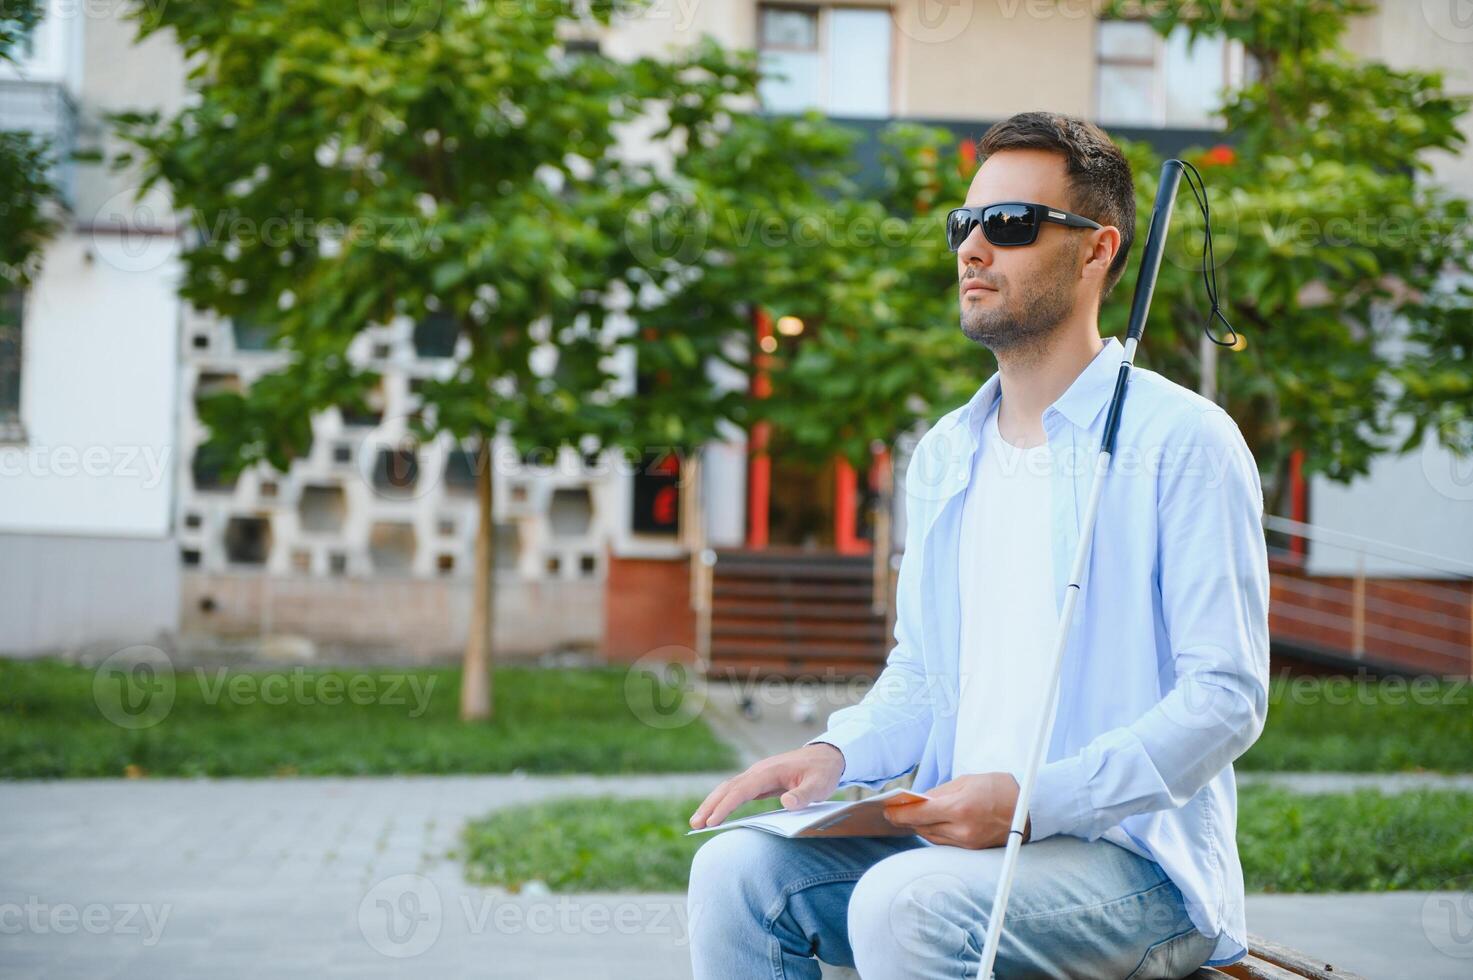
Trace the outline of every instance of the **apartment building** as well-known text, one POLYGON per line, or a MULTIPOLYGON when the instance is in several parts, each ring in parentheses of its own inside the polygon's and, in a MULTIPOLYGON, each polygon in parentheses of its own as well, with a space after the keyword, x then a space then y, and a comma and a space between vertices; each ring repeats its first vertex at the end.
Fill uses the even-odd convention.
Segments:
MULTIPOLYGON (((1223 90, 1241 83, 1253 69, 1236 42, 1188 38, 1183 30, 1161 39, 1146 23, 1098 20, 1090 4, 1005 2, 952 3, 783 0, 779 3, 660 4, 604 41, 610 53, 654 53, 706 31, 730 45, 756 48, 773 75, 761 89, 763 108, 777 113, 812 108, 871 132, 897 117, 944 126, 960 141, 976 141, 991 123, 1019 111, 1044 108, 1091 118, 1119 136, 1148 141, 1164 154, 1229 139, 1216 115, 1223 90)), ((715 474, 703 481, 703 533, 707 562, 693 561, 686 543, 670 538, 661 553, 611 547, 604 650, 613 658, 634 659, 658 651, 688 651, 718 666, 785 673, 875 669, 890 646, 884 556, 875 561, 866 523, 875 477, 891 463, 878 458, 871 474, 857 473, 837 459, 814 474, 758 459, 744 432, 702 454, 715 474), (683 588, 693 599, 679 620, 656 598, 683 588)), ((1348 485, 1292 474, 1291 507, 1274 529, 1285 552, 1275 587, 1276 637, 1284 651, 1342 665, 1367 657, 1428 669, 1473 670, 1473 505, 1473 468, 1430 440, 1417 453, 1377 460, 1368 476, 1348 485)), ((1442 69, 1452 92, 1473 92, 1472 32, 1446 9, 1397 0, 1356 21, 1346 40, 1351 50, 1394 66, 1442 69)), ((1466 196, 1473 194, 1473 157, 1439 159, 1433 178, 1466 196)), ((893 473, 903 488, 907 440, 902 438, 893 473)), ((895 507, 890 542, 901 540, 904 508, 895 507)))
MULTIPOLYGON (((32 654, 104 644, 157 643, 177 632, 180 568, 173 528, 179 376, 175 348, 178 320, 178 236, 161 194, 132 202, 128 179, 62 160, 55 171, 63 229, 45 251, 39 277, 27 294, 6 299, 13 313, 0 341, 0 648, 9 653, 32 654)), ((19 65, 0 64, 0 127, 40 132, 60 151, 111 145, 97 124, 101 113, 139 102, 166 107, 177 104, 183 90, 179 58, 158 42, 130 49, 116 25, 86 18, 83 7, 52 0, 39 27, 21 48, 19 65)))
MULTIPOLYGON (((467 631, 475 515, 470 460, 449 442, 415 447, 404 433, 419 383, 450 370, 458 351, 436 320, 376 325, 351 354, 385 376, 366 416, 328 411, 313 419, 313 449, 285 474, 257 466, 229 482, 203 453, 196 399, 212 390, 244 387, 279 363, 260 324, 215 319, 176 298, 183 229, 161 192, 135 202, 136 178, 84 164, 62 169, 68 227, 46 251, 41 277, 26 296, 7 299, 20 313, 0 336, 0 497, 0 650, 29 653, 141 642, 270 643, 288 652, 433 660, 454 658, 467 631)), ((637 471, 571 450, 496 467, 498 643, 506 653, 595 647, 616 661, 697 649, 733 664, 795 666, 821 641, 826 664, 872 669, 889 644, 882 580, 890 555, 875 553, 871 500, 889 468, 903 487, 906 446, 860 473, 838 461, 803 470, 758 459, 744 431, 702 448, 698 488, 655 460, 637 471), (771 581, 791 570, 836 617, 817 624, 777 615, 771 581), (714 591, 748 599, 748 631, 711 606, 714 591)), ((772 74, 760 90, 763 111, 817 110, 871 132, 896 117, 936 123, 969 142, 1012 112, 1041 107, 1085 116, 1166 152, 1217 140, 1216 100, 1251 69, 1233 43, 1157 36, 1143 24, 1098 21, 1088 4, 850 0, 845 3, 658 0, 583 42, 616 57, 658 53, 709 33, 730 46, 755 48, 772 74)), ((18 68, 0 65, 0 126, 45 132, 62 144, 116 148, 98 121, 107 110, 177 107, 185 96, 182 60, 163 35, 138 46, 118 13, 55 0, 18 68)), ((1430 445, 1421 454, 1379 461, 1370 476, 1349 487, 1304 480, 1291 518, 1395 543, 1397 560, 1337 538, 1307 547, 1310 575, 1460 578, 1454 563, 1428 569, 1416 555, 1473 560, 1473 478, 1443 450, 1430 445)), ((1443 67, 1454 91, 1471 90, 1467 30, 1410 0, 1397 0, 1358 22, 1348 41, 1355 50, 1398 66, 1443 67)), ((1440 161, 1435 179, 1473 196, 1473 170, 1466 156, 1440 161)), ((1449 646, 1468 643, 1446 612, 1449 646)), ((897 541, 904 514, 890 514, 897 541)))

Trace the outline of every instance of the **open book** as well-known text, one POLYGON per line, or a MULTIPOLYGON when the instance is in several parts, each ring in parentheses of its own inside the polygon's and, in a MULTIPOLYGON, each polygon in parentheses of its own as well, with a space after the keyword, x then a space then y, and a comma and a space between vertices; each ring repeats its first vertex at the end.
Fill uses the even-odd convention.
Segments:
POLYGON ((915 832, 911 829, 896 826, 884 818, 883 808, 888 801, 915 802, 931 797, 906 789, 894 789, 857 801, 829 801, 814 803, 798 810, 781 809, 733 820, 728 819, 717 825, 688 831, 687 835, 718 831, 741 826, 751 827, 789 838, 909 836, 915 832))

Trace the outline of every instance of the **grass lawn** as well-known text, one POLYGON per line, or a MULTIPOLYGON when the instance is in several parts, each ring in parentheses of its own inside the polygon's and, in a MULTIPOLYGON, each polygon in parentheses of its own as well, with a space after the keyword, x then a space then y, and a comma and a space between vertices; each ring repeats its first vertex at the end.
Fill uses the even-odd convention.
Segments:
POLYGON ((1473 771, 1473 683, 1462 681, 1433 682, 1429 679, 1303 678, 1274 680, 1265 729, 1259 740, 1233 765, 1240 771, 1293 771, 1397 772, 1421 769, 1453 773, 1473 771))
POLYGON ((573 669, 497 668, 494 681, 495 715, 493 722, 464 724, 458 720, 459 672, 455 670, 325 670, 288 668, 255 672, 182 669, 172 676, 172 703, 163 680, 145 677, 159 701, 129 700, 139 714, 122 716, 126 725, 153 720, 150 726, 133 728, 118 724, 119 680, 87 668, 53 661, 25 662, 0 659, 0 777, 230 776, 528 772, 533 773, 609 773, 719 770, 736 766, 734 754, 699 718, 680 727, 656 728, 641 721, 625 694, 625 671, 619 668, 573 669))
MULTIPOLYGON (((1251 787, 1241 791, 1238 839, 1248 891, 1274 892, 1380 891, 1447 887, 1448 878, 1473 873, 1473 793, 1425 791, 1385 797, 1373 791, 1297 797, 1277 790, 1251 787)), ((691 860, 709 834, 685 836, 688 818, 702 800, 697 798, 670 800, 575 799, 499 810, 466 826, 460 851, 470 881, 514 888, 536 878, 555 891, 681 891, 686 888, 691 860)), ((738 809, 737 816, 777 806, 771 799, 738 809)))
MULTIPOLYGON (((737 758, 700 719, 667 728, 669 704, 652 707, 648 686, 626 694, 624 668, 558 670, 503 666, 496 671, 496 717, 492 723, 463 725, 457 719, 459 673, 454 670, 339 670, 288 668, 261 671, 183 670, 166 678, 144 676, 125 691, 123 678, 53 661, 0 660, 0 778, 150 775, 293 775, 486 772, 595 773, 713 770, 735 767, 737 758), (144 697, 164 680, 172 682, 171 701, 144 697)), ((1461 683, 1396 685, 1386 680, 1294 678, 1275 681, 1265 733, 1235 765, 1242 771, 1473 771, 1473 686, 1461 683)))

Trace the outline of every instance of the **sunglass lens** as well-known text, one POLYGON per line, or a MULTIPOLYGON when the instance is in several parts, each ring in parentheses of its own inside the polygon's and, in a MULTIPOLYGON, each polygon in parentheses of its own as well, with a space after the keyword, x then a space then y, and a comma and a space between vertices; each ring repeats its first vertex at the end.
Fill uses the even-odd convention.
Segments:
POLYGON ((984 235, 994 245, 1003 246, 1027 244, 1034 240, 1037 229, 1036 217, 1032 208, 1025 205, 1013 204, 999 204, 984 209, 982 220, 984 235))
POLYGON ((975 224, 972 213, 965 209, 957 209, 948 214, 946 231, 949 248, 954 251, 958 250, 970 233, 975 224))

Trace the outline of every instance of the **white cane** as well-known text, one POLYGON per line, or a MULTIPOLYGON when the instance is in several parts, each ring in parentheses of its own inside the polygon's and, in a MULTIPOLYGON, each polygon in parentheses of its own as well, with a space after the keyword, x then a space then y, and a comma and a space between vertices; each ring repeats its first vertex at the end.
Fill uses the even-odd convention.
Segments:
MULTIPOLYGON (((1014 809, 1001 872, 989 920, 979 977, 991 979, 1017 862, 1019 858, 1033 785, 1050 737, 1050 722, 1057 698, 1062 660, 1082 579, 1091 551, 1092 537, 1104 483, 1109 467, 1134 357, 1144 329, 1161 262, 1168 226, 1184 167, 1196 171, 1183 160, 1169 159, 1164 163, 1133 298, 1124 347, 1124 357, 1117 376, 1084 519, 1083 528, 1066 589, 1049 674, 1048 691, 1014 809)), ((1212 307, 1208 323, 1214 318, 1225 320, 1218 307, 1215 280, 1208 282, 1207 273, 1211 252, 1210 219, 1204 184, 1199 202, 1204 216, 1203 272, 1212 307)))

